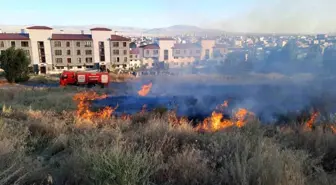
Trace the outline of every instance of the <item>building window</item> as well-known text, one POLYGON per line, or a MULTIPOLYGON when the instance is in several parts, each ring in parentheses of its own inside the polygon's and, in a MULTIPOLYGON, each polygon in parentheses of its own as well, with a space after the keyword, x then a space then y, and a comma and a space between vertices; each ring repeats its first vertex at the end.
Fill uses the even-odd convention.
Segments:
POLYGON ((76 42, 76 46, 79 47, 80 47, 80 42, 76 42))
POLYGON ((57 56, 62 55, 62 50, 55 50, 55 55, 57 56))
POLYGON ((78 69, 82 69, 82 66, 77 66, 78 69))
POLYGON ((77 55, 81 55, 81 50, 77 50, 77 55))
POLYGON ((54 43, 54 47, 61 47, 61 41, 55 41, 54 43))
POLYGON ((149 55, 150 51, 149 53, 149 50, 146 50, 146 55, 149 55))
POLYGON ((164 60, 168 60, 169 58, 168 53, 169 55, 169 51, 168 50, 164 50, 164 60))
POLYGON ((15 41, 11 41, 11 47, 15 47, 15 41))
POLYGON ((4 42, 2 40, 0 43, 0 47, 3 48, 4 46, 4 42))
POLYGON ((119 47, 119 42, 113 42, 113 47, 119 47))
POLYGON ((91 57, 87 57, 89 58, 85 58, 85 62, 88 63, 92 63, 92 61, 93 61, 91 57))
POLYGON ((82 62, 81 58, 77 58, 77 62, 80 63, 82 62))
POLYGON ((92 47, 92 42, 90 41, 86 41, 85 43, 85 47, 92 47))
POLYGON ((123 47, 127 47, 127 43, 125 42, 123 42, 123 47))
POLYGON ((100 56, 100 61, 105 61, 105 56, 100 56))
POLYGON ((56 58, 56 63, 58 64, 63 63, 62 58, 56 58))
POLYGON ((175 50, 175 54, 180 54, 180 50, 175 50))
POLYGON ((21 43, 21 47, 29 47, 28 41, 22 41, 21 43))
POLYGON ((124 57, 124 62, 127 62, 127 57, 124 57))
POLYGON ((125 55, 127 55, 127 50, 124 50, 123 53, 125 55))
POLYGON ((67 50, 67 55, 71 55, 71 50, 67 50))
POLYGON ((117 62, 120 62, 120 58, 118 56, 116 59, 117 62))
POLYGON ((119 55, 119 50, 113 50, 113 54, 115 55, 119 55))
POLYGON ((71 63, 71 58, 67 58, 67 63, 71 63))
POLYGON ((130 55, 130 58, 133 58, 133 55, 130 55))
POLYGON ((158 55, 159 51, 157 50, 153 50, 153 54, 156 55, 158 55))
POLYGON ((85 50, 85 54, 88 55, 92 55, 92 50, 85 50))
POLYGON ((66 42, 66 47, 70 47, 70 42, 66 42))

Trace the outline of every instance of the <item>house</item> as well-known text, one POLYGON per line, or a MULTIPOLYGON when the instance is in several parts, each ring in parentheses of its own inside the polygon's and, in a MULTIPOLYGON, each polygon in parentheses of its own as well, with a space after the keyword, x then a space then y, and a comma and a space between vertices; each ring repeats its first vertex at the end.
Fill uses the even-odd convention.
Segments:
POLYGON ((194 62, 201 59, 202 52, 202 48, 201 45, 197 44, 189 43, 187 44, 175 44, 172 49, 173 51, 173 58, 174 56, 173 62, 174 60, 173 64, 170 65, 170 67, 182 67, 190 65, 194 62))
POLYGON ((149 45, 140 46, 140 55, 142 59, 143 65, 147 66, 149 68, 153 67, 153 63, 154 63, 159 61, 160 54, 159 52, 160 48, 158 44, 147 44, 149 45))
POLYGON ((132 71, 133 70, 137 68, 140 68, 142 65, 142 59, 140 53, 140 48, 131 48, 130 51, 130 62, 129 67, 132 71))
POLYGON ((111 68, 113 64, 115 66, 118 68, 129 68, 130 62, 130 46, 131 40, 132 39, 117 35, 111 35, 110 42, 111 40, 111 61, 110 66, 111 68))

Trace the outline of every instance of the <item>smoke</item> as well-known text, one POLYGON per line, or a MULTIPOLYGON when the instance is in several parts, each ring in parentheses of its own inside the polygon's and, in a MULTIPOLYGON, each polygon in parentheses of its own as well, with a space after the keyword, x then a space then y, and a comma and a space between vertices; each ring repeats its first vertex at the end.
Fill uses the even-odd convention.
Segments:
MULTIPOLYGON (((272 1, 266 0, 255 0, 254 5, 248 10, 219 21, 208 24, 209 27, 221 29, 226 31, 239 32, 268 33, 328 33, 336 31, 335 25, 333 24, 336 20, 336 12, 333 10, 336 5, 336 1, 332 0, 273 0, 272 1)), ((244 6, 243 2, 240 6, 244 6)))

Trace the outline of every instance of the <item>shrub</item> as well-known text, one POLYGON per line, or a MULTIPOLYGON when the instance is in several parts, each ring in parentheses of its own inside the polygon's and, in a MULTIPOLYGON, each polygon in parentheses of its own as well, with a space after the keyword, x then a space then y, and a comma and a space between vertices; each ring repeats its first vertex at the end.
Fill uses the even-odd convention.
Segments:
POLYGON ((4 69, 5 77, 9 83, 11 83, 16 82, 21 82, 28 81, 29 77, 29 69, 28 69, 30 62, 24 50, 20 49, 16 49, 12 47, 8 49, 1 53, 0 58, 0 68, 4 69))

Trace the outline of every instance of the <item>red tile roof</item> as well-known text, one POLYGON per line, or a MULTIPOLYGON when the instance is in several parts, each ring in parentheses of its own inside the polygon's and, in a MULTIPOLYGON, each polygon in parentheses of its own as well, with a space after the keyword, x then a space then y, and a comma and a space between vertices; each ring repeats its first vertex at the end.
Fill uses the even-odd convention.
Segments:
POLYGON ((27 27, 27 29, 33 29, 46 30, 52 30, 52 28, 45 26, 30 26, 32 27, 27 27))
POLYGON ((155 44, 147 44, 149 45, 140 46, 141 48, 146 49, 160 49, 159 45, 155 44))
POLYGON ((130 40, 132 39, 128 38, 122 36, 116 35, 111 35, 111 41, 132 41, 130 40))
POLYGON ((52 36, 51 40, 92 40, 92 36, 88 34, 52 34, 52 36))
POLYGON ((130 50, 130 54, 139 54, 140 52, 140 48, 133 48, 130 50))
POLYGON ((197 44, 189 43, 185 43, 187 44, 174 44, 173 49, 194 49, 201 48, 201 46, 197 44))
POLYGON ((108 28, 97 27, 95 28, 89 29, 92 31, 112 31, 112 30, 108 28))
POLYGON ((28 34, 24 34, 10 33, 0 33, 0 40, 29 40, 29 36, 28 34))

